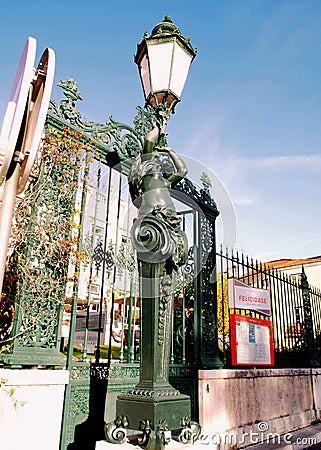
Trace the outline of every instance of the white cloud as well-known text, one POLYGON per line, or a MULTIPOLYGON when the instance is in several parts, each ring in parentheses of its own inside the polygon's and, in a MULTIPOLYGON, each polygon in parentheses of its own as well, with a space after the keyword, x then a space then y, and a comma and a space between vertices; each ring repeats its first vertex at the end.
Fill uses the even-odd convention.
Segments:
POLYGON ((234 195, 233 203, 236 205, 246 206, 251 205, 257 203, 258 199, 258 195, 236 195, 235 197, 234 195))
MULTIPOLYGON (((314 249, 316 244, 321 244, 321 238, 317 238, 312 240, 302 241, 297 244, 293 246, 279 249, 275 251, 267 252, 262 253, 255 256, 258 259, 262 261, 266 261, 279 258, 283 258, 290 257, 287 255, 291 255, 295 253, 299 250, 304 249, 311 247, 314 249)), ((318 254, 318 251, 312 250, 311 256, 318 254)), ((307 254, 305 257, 309 257, 307 254)))
POLYGON ((321 155, 290 155, 288 156, 276 156, 257 158, 237 158, 238 163, 243 169, 247 169, 249 170, 254 168, 261 169, 259 168, 280 169, 282 170, 287 169, 296 169, 321 170, 321 155))
POLYGON ((215 151, 215 159, 212 157, 210 164, 215 172, 219 175, 228 190, 235 205, 246 206, 255 204, 261 200, 266 186, 263 178, 261 178, 261 183, 257 183, 261 176, 259 172, 269 170, 269 179, 273 184, 278 182, 279 176, 275 175, 273 178, 273 173, 279 172, 283 173, 282 180, 286 177, 288 172, 292 170, 321 171, 321 155, 303 155, 299 156, 293 155, 285 156, 271 156, 259 158, 246 158, 235 155, 231 155, 227 157, 219 157, 219 153, 215 151))
MULTIPOLYGON (((282 182, 292 170, 301 170, 317 172, 321 171, 321 154, 282 155, 255 157, 246 157, 240 156, 240 149, 231 140, 229 145, 223 144, 220 138, 220 129, 225 118, 213 115, 199 127, 199 132, 190 138, 187 153, 194 156, 216 174, 224 184, 235 206, 252 206, 263 200, 267 187, 267 182, 275 185, 282 182), (265 171, 269 171, 268 178, 261 175, 265 171), (280 178, 280 172, 282 172, 282 177, 280 178)), ((260 156, 260 149, 255 153, 260 156)))

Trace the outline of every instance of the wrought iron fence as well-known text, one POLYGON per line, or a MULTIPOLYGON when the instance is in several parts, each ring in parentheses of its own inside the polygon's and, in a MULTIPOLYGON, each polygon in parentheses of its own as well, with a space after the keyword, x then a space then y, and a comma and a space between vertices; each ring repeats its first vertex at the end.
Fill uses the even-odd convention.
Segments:
POLYGON ((277 367, 308 367, 317 365, 316 356, 321 362, 321 293, 319 289, 308 286, 303 266, 300 277, 292 277, 240 253, 221 249, 217 254, 218 329, 220 356, 226 367, 231 367, 230 336, 230 312, 242 315, 271 320, 275 355, 275 362, 277 367), (271 316, 269 317, 259 312, 251 310, 229 308, 228 293, 228 280, 233 278, 253 287, 269 290, 271 301, 271 316))
MULTIPOLYGON (((321 362, 321 293, 319 289, 303 284, 304 269, 300 277, 292 277, 240 253, 221 249, 216 255, 217 267, 216 287, 217 293, 218 338, 219 356, 225 367, 231 367, 230 340, 230 313, 271 320, 272 325, 276 367, 307 367, 315 364, 316 356, 321 362), (234 278, 250 286, 269 290, 271 301, 271 317, 264 314, 256 311, 230 308, 228 297, 228 280, 234 278)), ((195 315, 197 293, 195 288, 199 282, 195 280, 194 272, 197 261, 197 243, 195 240, 190 247, 188 261, 176 276, 176 284, 177 288, 174 294, 174 317, 171 343, 172 349, 170 364, 192 364, 195 359, 194 353, 198 351, 195 337, 197 333, 198 321, 195 315)), ((136 313, 129 302, 123 299, 122 306, 116 305, 116 316, 118 321, 122 322, 121 331, 118 337, 120 351, 112 353, 111 357, 114 361, 131 362, 139 360, 139 299, 135 298, 136 313), (126 330, 132 328, 136 316, 136 325, 129 341, 130 348, 127 355, 128 337, 126 330)), ((195 222, 196 211, 181 211, 183 228, 189 222, 195 222)), ((121 255, 116 263, 117 268, 125 263, 121 255)), ((106 352, 100 352, 100 360, 106 360, 108 356, 106 352)), ((134 268, 131 277, 135 280, 135 270, 134 268)), ((214 347, 216 343, 212 339, 211 343, 214 347)))

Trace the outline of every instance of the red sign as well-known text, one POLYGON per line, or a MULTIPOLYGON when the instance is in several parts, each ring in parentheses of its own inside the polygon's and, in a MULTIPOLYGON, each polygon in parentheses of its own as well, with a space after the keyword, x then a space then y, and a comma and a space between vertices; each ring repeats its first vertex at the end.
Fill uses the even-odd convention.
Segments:
POLYGON ((271 315, 271 305, 270 294, 268 290, 259 288, 253 287, 238 280, 233 278, 228 280, 228 289, 229 307, 235 309, 247 309, 257 311, 263 314, 267 315, 271 315))
POLYGON ((255 366, 274 366, 274 349, 272 333, 272 321, 255 318, 243 316, 235 314, 230 314, 230 333, 231 347, 232 365, 255 366))
POLYGON ((102 315, 101 319, 100 320, 99 314, 94 314, 93 316, 91 313, 88 319, 88 324, 86 316, 77 316, 76 319, 76 331, 85 330, 87 326, 89 330, 97 330, 98 332, 99 326, 99 321, 101 320, 101 329, 103 330, 105 323, 105 315, 102 315))

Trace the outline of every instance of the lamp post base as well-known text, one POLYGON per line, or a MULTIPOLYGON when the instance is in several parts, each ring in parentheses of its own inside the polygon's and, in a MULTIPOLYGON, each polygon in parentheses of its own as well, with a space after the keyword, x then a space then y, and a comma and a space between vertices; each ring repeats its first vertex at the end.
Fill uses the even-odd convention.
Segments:
POLYGON ((171 385, 153 391, 145 389, 140 390, 139 393, 128 393, 124 395, 118 396, 116 406, 116 420, 105 425, 105 435, 108 442, 123 444, 126 440, 127 428, 143 432, 137 439, 137 444, 147 450, 164 450, 166 444, 171 441, 171 431, 175 430, 180 431, 178 438, 181 443, 188 443, 193 444, 199 437, 201 429, 199 424, 189 419, 191 406, 189 397, 176 391, 171 385))
POLYGON ((118 396, 116 406, 116 416, 125 416, 127 417, 130 429, 139 430, 141 429, 141 424, 147 421, 151 424, 152 428, 156 428, 160 424, 166 422, 166 426, 168 430, 177 430, 182 428, 182 419, 190 417, 191 406, 190 405, 190 397, 179 393, 172 388, 173 395, 157 395, 157 390, 155 395, 151 397, 147 397, 144 395, 127 394, 118 396))

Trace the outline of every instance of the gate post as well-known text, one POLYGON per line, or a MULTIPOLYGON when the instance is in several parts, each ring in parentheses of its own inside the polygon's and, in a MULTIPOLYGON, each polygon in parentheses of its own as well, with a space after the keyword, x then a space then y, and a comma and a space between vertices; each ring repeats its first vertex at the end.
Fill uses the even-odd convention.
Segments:
POLYGON ((8 294, 7 301, 11 301, 14 308, 14 322, 0 353, 0 363, 14 367, 42 365, 60 367, 65 366, 65 359, 60 353, 61 326, 66 290, 67 277, 73 276, 69 267, 72 256, 75 261, 78 257, 76 246, 78 241, 80 217, 76 208, 76 199, 79 173, 83 158, 84 144, 67 129, 60 133, 49 128, 42 145, 41 162, 38 175, 31 182, 23 201, 18 204, 16 215, 16 228, 21 230, 8 264, 7 280, 4 287, 8 294))
POLYGON ((302 264, 301 282, 300 286, 302 290, 303 303, 304 319, 305 340, 307 349, 308 357, 307 364, 308 362, 309 367, 320 367, 319 361, 317 361, 315 344, 314 335, 312 313, 311 308, 310 289, 306 274, 302 264))
POLYGON ((199 276, 199 296, 200 300, 199 317, 199 334, 200 338, 199 347, 199 363, 201 369, 213 369, 222 368, 223 364, 219 357, 218 336, 217 297, 216 257, 216 243, 215 222, 219 212, 214 201, 210 197, 208 192, 205 188, 203 191, 203 200, 208 200, 208 202, 202 202, 201 206, 203 214, 201 214, 200 223, 200 251, 199 253, 201 269, 199 276))

